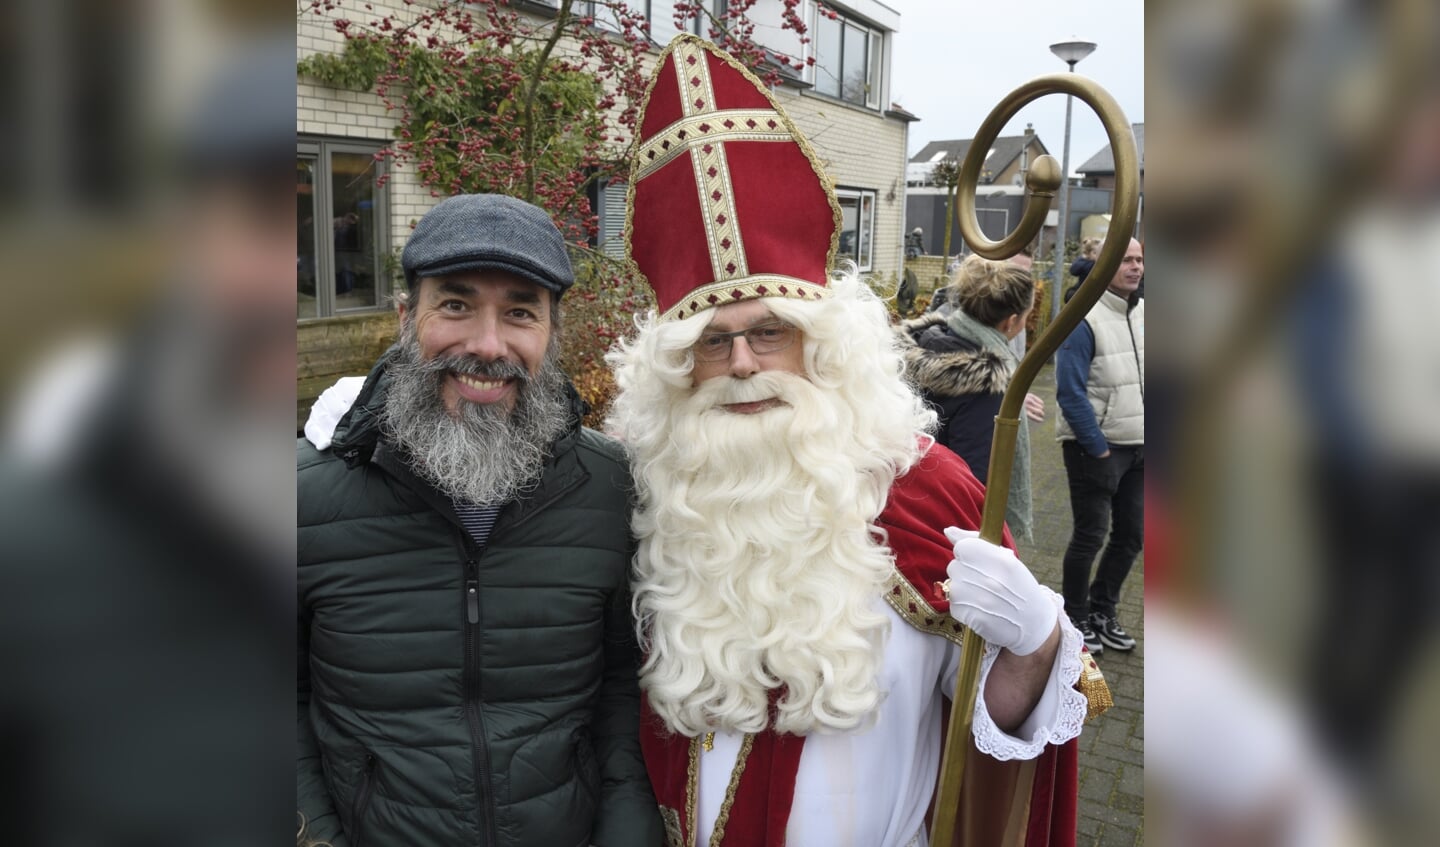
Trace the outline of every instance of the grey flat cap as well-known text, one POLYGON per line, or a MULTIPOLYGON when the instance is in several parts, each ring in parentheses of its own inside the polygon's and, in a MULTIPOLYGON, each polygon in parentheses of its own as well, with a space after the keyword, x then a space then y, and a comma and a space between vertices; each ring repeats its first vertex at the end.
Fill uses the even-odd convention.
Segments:
POLYGON ((417 224, 402 253, 402 264, 408 285, 413 291, 422 277, 486 269, 507 270, 561 295, 574 283, 573 272, 563 238, 546 212, 533 205, 508 196, 491 194, 470 194, 450 197, 432 208, 417 224))

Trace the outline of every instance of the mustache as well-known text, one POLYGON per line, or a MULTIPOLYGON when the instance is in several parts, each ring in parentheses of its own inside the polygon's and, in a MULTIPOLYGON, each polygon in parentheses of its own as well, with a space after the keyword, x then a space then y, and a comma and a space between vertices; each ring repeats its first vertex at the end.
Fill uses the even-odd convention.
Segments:
POLYGON ((416 362, 416 370, 421 373, 438 375, 448 371, 467 376, 494 379, 515 379, 527 384, 533 380, 531 374, 520 364, 503 359, 497 359, 486 362, 475 356, 459 355, 451 355, 416 362))
POLYGON ((792 401, 797 383, 802 382, 804 377, 782 371, 765 371, 745 379, 723 376, 714 377, 700 384, 694 396, 694 401, 702 410, 733 404, 755 402, 772 398, 776 398, 793 405, 792 401))

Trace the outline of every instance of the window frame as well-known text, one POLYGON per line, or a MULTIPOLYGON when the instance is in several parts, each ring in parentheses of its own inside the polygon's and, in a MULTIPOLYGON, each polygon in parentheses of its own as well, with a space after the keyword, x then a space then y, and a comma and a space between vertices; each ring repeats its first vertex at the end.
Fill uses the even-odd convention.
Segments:
MULTIPOLYGON (((652 44, 663 50, 669 42, 662 42, 655 38, 655 0, 644 0, 645 20, 651 25, 647 35, 652 44)), ((688 19, 688 29, 677 29, 671 39, 682 33, 701 35, 704 18, 703 14, 698 13, 693 17, 688 19)), ((670 16, 665 19, 666 27, 673 27, 673 8, 675 0, 669 2, 670 16)))
MULTIPOLYGON (((389 310, 391 292, 385 264, 393 239, 390 230, 390 193, 388 184, 375 186, 375 213, 376 245, 374 260, 375 300, 373 305, 336 308, 335 281, 336 258, 334 240, 321 237, 328 229, 313 225, 316 290, 316 310, 313 316, 297 317, 297 323, 389 310)), ((313 157, 316 163, 311 201, 317 225, 323 214, 326 221, 332 212, 332 157, 335 152, 373 156, 385 148, 386 144, 356 139, 341 139, 306 136, 297 138, 297 158, 304 156, 313 157)), ((376 179, 388 173, 387 162, 376 159, 376 179)))
MULTIPOLYGON (((572 5, 571 14, 577 16, 591 16, 594 20, 592 28, 611 33, 619 33, 619 27, 610 12, 603 7, 597 6, 596 0, 577 0, 572 5)), ((649 31, 645 34, 651 45, 657 49, 663 49, 668 42, 662 43, 655 36, 655 0, 630 0, 626 4, 633 12, 643 14, 643 18, 649 25, 649 31)), ((552 16, 559 10, 559 0, 522 0, 522 5, 533 5, 542 10, 544 14, 552 16)), ((728 6, 728 0, 692 0, 706 6, 717 18, 722 17, 728 6)), ((675 34, 686 32, 703 36, 705 19, 701 13, 690 19, 688 29, 676 30, 675 34)), ((666 17, 665 22, 667 27, 672 25, 673 17, 666 17)), ((672 15, 675 0, 671 0, 672 15)))
POLYGON ((887 68, 885 61, 886 30, 841 10, 828 7, 838 15, 834 22, 839 26, 838 46, 840 55, 838 72, 835 76, 839 94, 830 94, 821 89, 820 75, 823 67, 820 62, 818 32, 823 17, 817 8, 810 29, 813 39, 808 48, 816 62, 810 69, 809 81, 813 92, 821 96, 867 110, 881 110, 883 81, 887 68), (864 95, 859 102, 845 97, 845 72, 849 65, 846 59, 847 26, 861 30, 865 51, 861 61, 864 71, 864 95))
POLYGON ((855 202, 857 227, 853 253, 841 253, 837 242, 836 262, 846 259, 854 261, 860 272, 873 272, 876 257, 875 220, 878 207, 878 191, 874 189, 845 186, 835 188, 837 202, 844 198, 853 198, 855 202), (861 263, 861 243, 868 245, 867 261, 861 263), (864 214, 866 197, 870 200, 868 217, 864 214))
POLYGON ((612 258, 624 260, 624 233, 628 200, 628 175, 593 181, 588 191, 593 211, 597 217, 597 233, 589 241, 590 247, 612 258), (610 214, 608 201, 618 196, 619 202, 615 215, 610 214), (607 231, 615 233, 610 239, 606 237, 607 231))

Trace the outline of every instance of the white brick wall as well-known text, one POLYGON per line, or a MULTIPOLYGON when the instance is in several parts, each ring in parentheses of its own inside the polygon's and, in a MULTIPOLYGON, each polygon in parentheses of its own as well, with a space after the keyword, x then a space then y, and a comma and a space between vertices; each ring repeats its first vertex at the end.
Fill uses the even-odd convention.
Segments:
POLYGON ((906 159, 907 130, 905 122, 884 118, 881 114, 808 93, 782 90, 776 93, 777 100, 811 142, 837 186, 871 189, 877 192, 872 271, 875 275, 899 274, 903 256, 904 175, 906 159))

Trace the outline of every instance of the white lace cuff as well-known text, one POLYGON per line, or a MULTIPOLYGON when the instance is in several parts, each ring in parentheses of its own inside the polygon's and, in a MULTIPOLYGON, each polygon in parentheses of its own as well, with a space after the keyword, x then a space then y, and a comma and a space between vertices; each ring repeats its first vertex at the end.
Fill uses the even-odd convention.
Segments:
POLYGON ((998 646, 987 643, 982 657, 978 691, 972 729, 977 749, 998 760, 1023 760, 1038 757, 1046 745, 1063 743, 1079 735, 1087 713, 1086 695, 1074 688, 1081 671, 1082 636, 1063 612, 1063 599, 1051 589, 1045 588, 1056 607, 1061 629, 1060 646, 1045 689, 1038 703, 1013 736, 1000 730, 990 715, 984 697, 986 682, 1000 651, 998 646))

